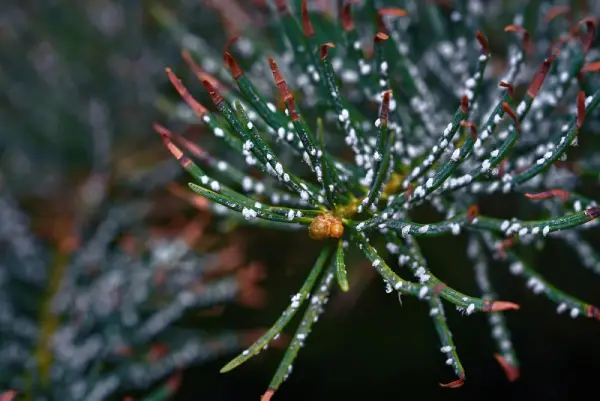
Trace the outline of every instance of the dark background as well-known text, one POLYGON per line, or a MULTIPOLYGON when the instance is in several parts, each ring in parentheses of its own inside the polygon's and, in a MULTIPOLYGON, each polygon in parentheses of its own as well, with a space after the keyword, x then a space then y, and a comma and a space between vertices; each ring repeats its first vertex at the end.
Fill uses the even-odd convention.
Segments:
MULTIPOLYGON (((521 378, 511 384, 492 355, 496 352, 484 313, 464 317, 446 305, 449 324, 466 373, 465 385, 459 389, 442 389, 437 384, 455 380, 452 371, 445 365, 434 328, 427 314, 427 306, 406 296, 401 308, 395 294, 386 294, 383 285, 377 277, 370 281, 351 309, 343 308, 347 304, 338 293, 333 296, 294 365, 294 372, 275 395, 277 400, 341 400, 402 399, 449 400, 583 400, 594 396, 600 371, 599 321, 583 318, 572 319, 568 314, 556 315, 554 304, 528 290, 522 280, 510 275, 506 266, 494 266, 492 276, 501 298, 521 304, 521 310, 506 313, 514 345, 521 362, 521 378)), ((230 400, 257 399, 264 391, 283 354, 283 350, 271 349, 229 373, 221 376, 218 371, 228 358, 187 371, 178 400, 230 400)), ((231 313, 233 322, 242 326, 268 325, 276 319, 304 278, 315 252, 308 258, 304 245, 291 238, 278 239, 266 236, 257 241, 267 243, 275 249, 291 249, 287 255, 281 252, 264 255, 270 266, 268 281, 269 311, 231 313)), ((578 265, 566 247, 553 243, 540 255, 538 267, 548 280, 566 291, 592 303, 598 303, 597 276, 578 265)), ((472 278, 471 263, 465 258, 461 238, 448 240, 436 239, 423 245, 432 270, 450 285, 466 293, 477 294, 477 289, 472 278)), ((497 204, 497 211, 501 213, 503 206, 497 204)))

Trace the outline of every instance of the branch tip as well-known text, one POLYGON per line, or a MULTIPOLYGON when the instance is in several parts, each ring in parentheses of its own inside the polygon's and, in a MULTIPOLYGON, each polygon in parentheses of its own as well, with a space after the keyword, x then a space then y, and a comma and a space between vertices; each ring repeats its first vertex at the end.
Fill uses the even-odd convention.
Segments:
POLYGON ((547 12, 545 16, 545 18, 546 22, 550 22, 559 16, 563 15, 567 15, 568 16, 571 12, 571 11, 570 7, 566 6, 552 6, 547 12))
POLYGON ((224 102, 224 100, 222 96, 218 93, 216 89, 213 85, 209 80, 202 80, 201 82, 204 86, 214 104, 217 106, 222 103, 224 102))
POLYGON ((376 43, 380 43, 388 39, 389 37, 386 33, 382 32, 377 32, 377 33, 374 38, 374 42, 376 43))
POLYGON ((383 93, 383 97, 381 110, 380 115, 380 120, 381 124, 387 124, 389 116, 390 102, 392 91, 388 90, 383 93))
POLYGON ((403 9, 396 7, 385 7, 378 10, 377 15, 377 26, 380 31, 387 31, 384 20, 384 16, 399 17, 408 16, 407 12, 403 9))
POLYGON ((178 160, 183 165, 184 161, 186 164, 189 162, 189 158, 186 162, 186 158, 180 148, 173 143, 171 139, 170 133, 167 129, 167 131, 157 131, 161 134, 164 145, 174 158, 178 160))
POLYGON ((586 112, 585 97, 586 99, 585 92, 581 91, 578 93, 577 100, 577 129, 580 130, 583 125, 585 118, 586 112))
POLYGON ((553 54, 546 58, 540 66, 536 72, 533 78, 527 91, 527 95, 531 97, 531 98, 535 98, 539 91, 546 77, 550 70, 552 64, 559 52, 558 50, 554 50, 553 54))
POLYGON ((511 364, 501 355, 499 354, 495 354, 494 356, 504 371, 509 381, 512 382, 516 381, 519 377, 520 375, 520 371, 518 367, 511 364))
POLYGON ((207 109, 198 102, 189 92, 178 77, 174 73, 170 67, 166 67, 165 70, 172 85, 176 90, 182 98, 190 107, 198 117, 202 117, 207 113, 207 109))
POLYGON ((520 123, 515 113, 507 102, 503 102, 502 106, 503 110, 513 121, 515 125, 516 132, 520 132, 520 123))
POLYGON ((589 219, 589 220, 593 220, 599 217, 600 217, 600 206, 593 206, 595 207, 590 207, 585 210, 586 217, 587 215, 589 219))
POLYGON ((532 48, 531 38, 529 33, 524 27, 516 25, 509 25, 504 28, 505 33, 506 32, 513 32, 518 33, 522 35, 522 40, 523 48, 525 52, 530 53, 532 48))
POLYGON ((224 49, 224 53, 229 52, 231 47, 235 41, 236 41, 241 38, 239 37, 241 36, 237 35, 232 37, 226 42, 224 49))
POLYGON ((328 48, 335 48, 335 46, 332 42, 328 42, 320 46, 320 56, 321 60, 325 60, 328 56, 328 48))
POLYGON ((506 88, 508 92, 511 99, 514 98, 514 88, 512 84, 502 81, 501 81, 499 85, 501 87, 502 87, 506 88))
POLYGON ((461 121, 460 125, 463 127, 469 128, 471 132, 471 136, 474 142, 475 141, 476 141, 478 137, 478 131, 476 125, 470 122, 465 121, 461 121))
POLYGON ((289 8, 288 8, 286 0, 276 0, 276 7, 278 12, 282 15, 289 13, 289 8))
POLYGON ((310 37, 314 35, 315 31, 310 19, 310 17, 307 6, 307 2, 306 0, 302 0, 301 5, 301 17, 303 29, 305 36, 310 37))
POLYGON ((165 136, 169 138, 172 136, 172 132, 162 125, 158 123, 153 123, 153 129, 158 133, 162 135, 160 136, 165 136))
POLYGON ((355 27, 354 21, 352 17, 351 10, 351 2, 347 2, 347 3, 343 5, 340 15, 341 20, 343 28, 346 32, 353 30, 355 27))
POLYGON ((461 99, 461 104, 460 106, 461 112, 466 113, 468 112, 469 106, 469 100, 467 96, 465 94, 461 99))
POLYGON ((518 310, 521 308, 518 304, 506 301, 493 301, 489 306, 489 311, 495 312, 499 311, 512 310, 518 310))
POLYGON ((233 79, 237 80, 237 79, 243 75, 243 72, 240 67, 236 60, 232 57, 230 53, 226 51, 224 54, 224 59, 226 67, 230 69, 233 79))
POLYGON ((471 205, 468 210, 467 213, 467 217, 470 222, 472 222, 479 214, 479 209, 477 205, 471 205))
POLYGON ((275 389, 269 388, 261 397, 261 401, 270 401, 272 397, 275 393, 275 389))
POLYGON ((600 70, 600 61, 594 61, 596 62, 591 62, 586 64, 581 68, 580 72, 584 73, 589 72, 599 72, 600 70))
POLYGON ((595 20, 590 17, 585 18, 578 23, 577 28, 578 28, 585 23, 586 29, 586 34, 579 34, 580 39, 585 53, 587 54, 592 45, 595 38, 596 33, 595 24, 595 20))
POLYGON ((445 388, 459 388, 463 386, 464 384, 464 377, 462 378, 460 378, 452 382, 448 383, 439 383, 440 387, 445 388))
POLYGON ((592 305, 588 305, 586 312, 587 317, 592 318, 596 318, 594 319, 600 320, 600 310, 596 307, 592 305))
POLYGON ((538 200, 545 199, 552 197, 556 197, 560 199, 563 203, 569 199, 570 193, 567 191, 559 189, 555 189, 551 190, 537 193, 526 193, 525 196, 530 199, 534 200, 538 200))
POLYGON ((478 30, 476 34, 476 37, 482 49, 482 52, 486 55, 490 54, 489 53, 489 46, 488 41, 486 37, 482 32, 478 30))
POLYGON ((292 96, 288 86, 279 69, 276 63, 273 58, 269 57, 268 59, 273 76, 277 87, 283 100, 285 101, 292 96))
POLYGON ((386 7, 378 10, 378 14, 382 15, 383 16, 393 16, 398 17, 407 16, 408 14, 406 10, 396 7, 386 7))

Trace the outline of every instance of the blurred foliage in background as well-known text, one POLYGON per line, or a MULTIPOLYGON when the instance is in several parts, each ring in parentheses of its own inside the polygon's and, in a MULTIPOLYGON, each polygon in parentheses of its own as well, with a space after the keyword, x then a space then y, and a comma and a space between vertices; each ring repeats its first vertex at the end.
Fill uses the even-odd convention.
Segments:
MULTIPOLYGON (((138 389, 153 399, 168 399, 178 390, 182 369, 243 347, 257 335, 255 331, 231 329, 218 321, 225 304, 254 308, 264 306, 264 293, 257 287, 264 270, 261 263, 249 262, 246 239, 232 233, 231 227, 214 222, 209 215, 167 191, 167 185, 180 173, 178 164, 165 158, 164 149, 150 128, 158 114, 154 105, 164 82, 164 66, 180 52, 150 14, 154 2, 92 0, 79 2, 45 1, 3 3, 0 9, 0 84, 3 88, 0 102, 0 393, 11 388, 23 400, 99 400, 119 398, 138 389)), ((192 2, 180 2, 173 11, 184 15, 192 2)), ((200 19, 212 17, 200 12, 200 19)))

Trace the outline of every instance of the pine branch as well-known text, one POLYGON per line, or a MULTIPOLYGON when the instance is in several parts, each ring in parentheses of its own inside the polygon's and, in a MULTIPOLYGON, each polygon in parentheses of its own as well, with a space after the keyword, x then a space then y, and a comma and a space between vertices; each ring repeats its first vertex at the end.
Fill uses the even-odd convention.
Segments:
MULTIPOLYGON (((266 203, 249 190, 244 196, 201 172, 186 154, 206 162, 207 156, 175 146, 164 130, 160 130, 167 149, 198 182, 190 185, 197 194, 246 216, 251 224, 261 220, 308 226, 309 237, 326 243, 301 291, 267 334, 222 369, 228 372, 257 353, 280 333, 321 276, 295 336, 262 400, 269 400, 287 376, 335 279, 343 291, 348 290, 347 269, 352 269, 345 248, 358 249, 386 284, 386 290, 426 301, 444 353, 458 379, 442 387, 459 388, 465 381, 465 372, 459 360, 444 313, 444 302, 468 314, 486 312, 499 350, 496 357, 511 381, 519 376, 519 365, 502 312, 520 309, 516 303, 499 300, 488 275, 487 264, 490 258, 508 259, 513 273, 526 277, 529 286, 559 304, 559 310, 598 318, 598 309, 553 287, 521 259, 516 244, 564 236, 593 267, 598 259, 588 247, 575 245, 579 230, 596 228, 600 210, 597 202, 574 190, 583 177, 598 173, 598 149, 592 148, 583 159, 564 165, 569 147, 576 145, 576 139, 587 134, 585 128, 598 113, 600 83, 592 44, 595 40, 595 20, 586 17, 548 48, 544 43, 562 32, 547 19, 539 18, 529 32, 522 27, 524 6, 491 8, 480 13, 466 5, 451 11, 449 19, 435 2, 420 4, 409 10, 381 6, 379 2, 339 2, 339 21, 316 17, 306 0, 295 2, 295 10, 284 0, 277 0, 272 11, 277 40, 261 39, 250 53, 235 41, 228 43, 224 65, 214 73, 218 80, 229 74, 238 88, 227 99, 215 85, 203 80, 207 93, 230 126, 222 131, 244 145, 237 151, 246 157, 246 174, 257 174, 276 191, 288 192, 288 200, 277 205, 266 203), (447 285, 429 269, 416 241, 419 236, 469 235, 469 256, 473 261, 481 298, 467 295, 447 285), (505 219, 479 214, 477 206, 481 195, 501 192, 527 195, 520 200, 537 206, 539 214, 505 219), (514 17, 514 23, 504 28, 509 53, 502 74, 490 71, 491 47, 481 29, 508 15, 514 17), (437 222, 424 224, 414 221, 414 210, 425 203, 441 212, 437 222), (388 255, 399 255, 398 264, 408 266, 418 282, 403 279, 386 260, 388 255), (370 16, 375 26, 360 28, 352 16, 357 12, 370 16), (562 162, 568 180, 555 178, 562 162), (372 38, 361 38, 362 28, 376 32, 372 38), (597 161, 591 171, 580 167, 588 160, 597 161), (375 248, 378 237, 386 240, 385 250, 375 248), (553 197, 562 202, 549 207, 545 202, 553 197), (303 209, 295 203, 298 197, 307 203, 303 209), (372 56, 364 44, 372 42, 372 56), (565 188, 550 184, 558 180, 565 188), (282 140, 286 147, 275 147, 282 140)), ((218 119, 171 79, 183 98, 214 132, 218 119)), ((214 174, 234 182, 245 174, 222 169, 214 174)), ((217 62, 213 49, 194 54, 199 61, 217 62)))

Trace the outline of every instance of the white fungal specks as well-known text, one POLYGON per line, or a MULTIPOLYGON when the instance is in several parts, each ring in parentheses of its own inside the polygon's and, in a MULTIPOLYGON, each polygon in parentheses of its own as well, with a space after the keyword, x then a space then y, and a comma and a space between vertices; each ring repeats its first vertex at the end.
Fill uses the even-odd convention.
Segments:
POLYGON ((340 122, 345 122, 343 121, 349 120, 350 114, 349 116, 349 111, 346 109, 342 109, 341 114, 340 112, 339 118, 340 122))
POLYGON ((545 291, 546 290, 546 286, 545 285, 541 280, 536 277, 530 277, 527 283, 527 286, 532 289, 532 290, 535 294, 539 294, 545 291))
POLYGON ((277 163, 275 167, 275 171, 276 171, 278 175, 282 175, 284 171, 282 166, 281 163, 277 163))
POLYGON ((211 189, 216 192, 220 191, 220 186, 219 182, 213 180, 210 184, 211 189))
POLYGON ((257 212, 254 210, 248 208, 244 208, 242 211, 242 214, 246 220, 252 220, 256 218, 257 216, 257 212))
MULTIPOLYGON (((563 238, 563 229, 587 219, 582 210, 589 205, 574 195, 579 176, 570 169, 575 163, 553 165, 556 160, 566 160, 566 149, 577 135, 578 103, 565 98, 576 91, 577 84, 560 59, 530 106, 527 101, 515 102, 516 122, 503 104, 513 92, 510 84, 494 89, 488 81, 498 79, 483 68, 490 57, 482 54, 475 66, 469 52, 478 48, 476 41, 462 34, 416 51, 419 57, 413 60, 409 43, 402 36, 415 21, 389 25, 390 44, 403 56, 399 66, 362 53, 359 40, 330 58, 333 68, 342 84, 343 93, 323 70, 309 48, 287 44, 288 51, 277 57, 293 91, 298 91, 297 106, 308 113, 305 119, 291 121, 291 109, 242 95, 244 103, 263 106, 247 108, 248 120, 241 114, 235 126, 225 125, 231 117, 201 116, 214 135, 243 148, 246 167, 219 152, 198 158, 211 173, 218 173, 222 184, 205 175, 197 177, 205 189, 218 192, 222 205, 210 202, 211 209, 239 211, 246 220, 260 218, 300 229, 322 211, 344 219, 343 249, 356 247, 367 256, 376 274, 383 276, 385 291, 416 295, 420 299, 427 299, 438 329, 445 316, 437 295, 442 295, 466 316, 489 307, 495 296, 491 278, 486 272, 497 262, 525 281, 529 291, 560 302, 556 311, 574 317, 591 314, 586 305, 551 287, 527 263, 515 241, 527 247, 546 243, 541 235, 563 238), (432 275, 417 247, 418 236, 461 235, 479 245, 469 247, 468 256, 472 259, 481 300, 459 294, 432 275), (542 210, 540 221, 530 214, 504 220, 485 208, 484 197, 501 192, 512 194, 542 210), (387 73, 396 68, 412 82, 402 95, 390 100, 388 118, 376 119, 376 112, 381 113, 383 90, 390 88, 387 73), (558 187, 573 194, 567 203, 541 196, 526 201, 520 194, 547 191, 558 187), (403 277, 407 269, 415 278, 405 281, 385 264, 385 250, 396 259, 403 277), (469 99, 469 112, 452 114, 452 95, 469 99), (479 217, 464 212, 472 204, 481 204, 484 212, 479 217), (325 146, 321 146, 321 132, 313 132, 318 117, 323 121, 325 146), (420 218, 420 207, 432 208, 438 215, 420 218), (330 107, 324 107, 318 88, 331 100, 330 107), (369 241, 376 247, 385 239, 383 254, 370 248, 369 241), (380 137, 384 123, 392 136, 380 137), (367 111, 366 103, 381 108, 367 111), (472 123, 478 131, 465 129, 472 123), (335 136, 341 128, 343 140, 335 136), (569 207, 580 213, 571 216, 569 207), (345 144, 354 153, 347 155, 345 144)), ((508 45, 507 72, 502 80, 520 87, 531 75, 529 63, 523 64, 523 48, 515 42, 508 45)), ((485 313, 501 356, 511 365, 512 345, 501 312, 485 313)), ((321 282, 312 293, 292 294, 290 310, 295 311, 305 299, 313 311, 325 304, 328 287, 321 282)), ((460 368, 446 327, 439 350, 456 371, 460 368)), ((600 271, 594 248, 586 252, 577 236, 572 246, 587 264, 600 271)), ((451 13, 450 19, 470 24, 480 0, 473 0, 464 11, 451 13)), ((270 99, 281 101, 270 80, 255 79, 258 91, 270 99)), ((267 63, 250 63, 247 76, 259 77, 269 73, 267 63)), ((311 329, 305 324, 291 340, 301 347, 311 329)), ((175 138, 172 145, 194 155, 193 149, 175 138)), ((574 55, 572 46, 564 46, 564 60, 574 55)), ((256 51, 248 40, 242 53, 256 51)), ((582 169, 597 164, 585 159, 582 169)), ((258 351, 251 347, 244 355, 258 351)), ((585 98, 586 106, 595 98, 585 98)))
POLYGON ((406 238, 408 235, 411 229, 411 225, 406 225, 402 228, 401 233, 401 235, 406 238))
POLYGON ((261 182, 256 182, 255 186, 254 187, 256 193, 258 194, 262 194, 264 192, 265 188, 264 184, 261 182))
POLYGON ((296 309, 299 307, 303 297, 301 293, 296 293, 298 294, 293 295, 291 299, 291 307, 295 309, 296 309))
POLYGON ((459 160, 460 154, 460 149, 458 148, 454 150, 451 156, 451 160, 454 162, 457 162, 459 160))
POLYGON ((517 107, 516 112, 519 116, 522 116, 526 110, 527 106, 526 102, 525 101, 521 101, 517 107))
POLYGON ((510 272, 515 275, 519 275, 523 272, 524 268, 523 264, 519 261, 518 261, 510 264, 509 269, 510 272))
POLYGON ((491 163, 489 159, 485 159, 482 164, 481 168, 481 172, 486 172, 490 169, 491 165, 491 163))
POLYGON ((372 69, 371 65, 366 62, 362 59, 360 59, 359 62, 359 70, 361 75, 368 75, 371 73, 372 69))

